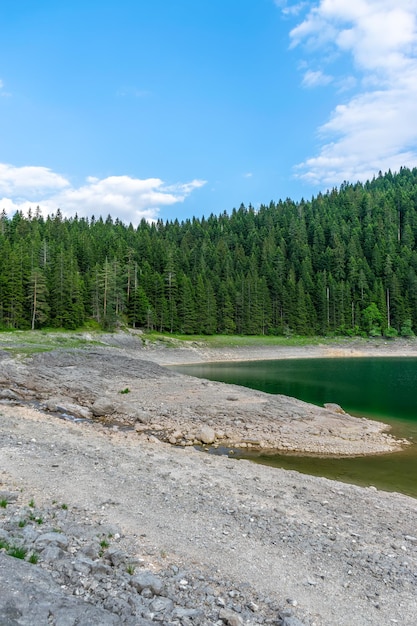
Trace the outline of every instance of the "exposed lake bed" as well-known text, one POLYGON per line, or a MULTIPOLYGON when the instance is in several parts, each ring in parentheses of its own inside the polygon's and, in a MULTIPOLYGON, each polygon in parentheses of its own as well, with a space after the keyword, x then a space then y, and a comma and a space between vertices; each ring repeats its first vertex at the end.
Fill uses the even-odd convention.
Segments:
MULTIPOLYGON (((171 445, 158 439, 157 421, 177 427, 181 421, 196 425, 207 414, 215 421, 217 412, 244 423, 254 412, 265 418, 265 411, 277 410, 281 398, 269 405, 261 392, 180 376, 158 368, 156 364, 214 359, 215 351, 203 346, 143 345, 129 337, 113 335, 108 337, 108 347, 97 346, 81 351, 64 350, 62 354, 37 355, 31 363, 4 355, 0 362, 3 388, 45 403, 45 409, 72 404, 74 409, 84 403, 97 413, 117 404, 119 414, 122 406, 138 428, 127 432, 95 422, 71 423, 19 404, 19 399, 5 398, 0 408, 0 435, 3 487, 23 489, 27 500, 33 495, 40 506, 52 500, 62 502, 97 524, 118 524, 122 530, 122 542, 135 538, 137 549, 155 571, 174 563, 189 574, 198 567, 200 579, 208 585, 209 578, 224 581, 223 589, 209 607, 212 615, 219 614, 218 596, 226 604, 232 624, 280 624, 291 617, 308 626, 373 626, 391 623, 414 624, 417 611, 417 503, 413 498, 242 461, 202 454, 189 445, 171 445), (259 611, 246 608, 252 601, 259 611)), ((197 586, 187 599, 205 608, 208 597, 197 586)), ((321 411, 305 403, 284 404, 285 410, 321 411)), ((288 419, 288 433, 292 426, 310 428, 313 420, 288 419)), ((200 624, 217 623, 208 614, 200 624)), ((375 441, 390 441, 379 433, 375 441)), ((263 421, 254 420, 254 425, 262 426, 263 421)), ((234 356, 242 361, 242 351, 234 356)))
POLYGON ((365 417, 386 423, 394 436, 407 439, 411 444, 395 454, 362 455, 355 458, 303 455, 300 451, 292 453, 252 452, 246 454, 238 450, 231 450, 232 455, 277 467, 290 469, 362 485, 374 485, 380 488, 417 496, 417 401, 415 390, 417 386, 417 358, 413 356, 404 357, 398 355, 393 358, 385 355, 342 358, 302 358, 252 361, 204 363, 178 367, 179 371, 203 378, 242 385, 270 393, 292 396, 320 406, 330 402, 340 403, 347 412, 358 417, 365 417))

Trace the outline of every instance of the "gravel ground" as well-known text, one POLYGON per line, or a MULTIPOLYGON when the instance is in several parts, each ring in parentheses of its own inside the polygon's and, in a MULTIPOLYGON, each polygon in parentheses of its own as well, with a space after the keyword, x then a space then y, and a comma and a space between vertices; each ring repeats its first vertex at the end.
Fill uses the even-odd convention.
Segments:
MULTIPOLYGON (((177 391, 187 377, 161 373, 154 360, 163 361, 162 351, 146 350, 139 356, 149 359, 147 367, 129 360, 132 376, 143 372, 137 384, 148 394, 148 406, 142 399, 137 415, 129 417, 137 429, 123 430, 121 417, 129 414, 115 411, 115 425, 109 427, 95 421, 72 422, 33 408, 36 400, 42 408, 53 390, 56 398, 89 410, 102 400, 115 404, 115 396, 97 387, 95 373, 85 378, 74 375, 80 364, 79 353, 65 352, 65 360, 56 354, 36 356, 29 364, 4 354, 0 364, 0 388, 4 389, 0 412, 0 492, 0 540, 3 546, 0 561, 0 624, 154 624, 281 624, 287 626, 358 626, 394 624, 415 625, 417 612, 417 501, 409 497, 354 486, 196 451, 192 445, 171 445, 159 439, 150 405, 162 411, 169 384, 177 391), (15 544, 27 546, 26 560, 38 553, 37 565, 6 555, 15 544), (58 533, 69 540, 64 546, 56 542, 58 533), (133 580, 140 575, 157 577, 150 581, 133 580)), ((187 382, 180 407, 186 416, 194 394, 201 400, 202 381, 187 382)), ((231 413, 250 398, 261 402, 259 395, 235 387, 225 393, 240 399, 228 401, 231 413)), ((212 385, 205 401, 208 406, 223 386, 212 385)), ((84 364, 97 364, 97 356, 84 352, 84 364)), ((208 426, 217 431, 216 419, 212 414, 208 426)), ((106 364, 105 384, 109 384, 111 371, 106 364)), ((123 375, 113 383, 121 391, 123 375)), ((167 419, 172 420, 173 395, 167 419)))

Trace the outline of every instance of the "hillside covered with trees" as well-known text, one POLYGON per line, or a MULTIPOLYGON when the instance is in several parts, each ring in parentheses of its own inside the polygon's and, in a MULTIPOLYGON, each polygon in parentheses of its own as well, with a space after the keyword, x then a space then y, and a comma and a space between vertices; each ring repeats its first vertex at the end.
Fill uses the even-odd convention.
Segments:
POLYGON ((264 205, 257 210, 242 205, 230 213, 182 222, 143 222, 136 228, 111 218, 63 218, 61 211, 44 219, 37 209, 26 217, 20 212, 9 218, 4 211, 0 216, 0 329, 20 329, 50 327, 77 328, 93 317, 103 328, 111 329, 120 323, 157 330, 190 334, 381 334, 408 334, 417 329, 417 169, 402 168, 398 174, 388 173, 364 184, 345 184, 309 201, 294 202, 289 199, 264 205))

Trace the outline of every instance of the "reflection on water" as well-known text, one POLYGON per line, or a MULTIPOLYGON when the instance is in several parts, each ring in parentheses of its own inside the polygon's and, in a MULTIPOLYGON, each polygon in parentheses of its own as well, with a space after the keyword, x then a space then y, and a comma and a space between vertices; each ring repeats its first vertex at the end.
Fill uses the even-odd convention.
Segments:
POLYGON ((234 457, 248 458, 260 463, 299 471, 362 485, 374 485, 382 489, 399 491, 417 498, 417 358, 351 358, 346 359, 310 359, 209 364, 175 367, 177 371, 213 380, 242 385, 271 393, 288 395, 319 405, 329 402, 338 403, 351 414, 380 420, 390 424, 394 435, 405 437, 413 442, 411 446, 399 453, 366 457, 344 458, 327 458, 319 457, 235 452, 234 457))

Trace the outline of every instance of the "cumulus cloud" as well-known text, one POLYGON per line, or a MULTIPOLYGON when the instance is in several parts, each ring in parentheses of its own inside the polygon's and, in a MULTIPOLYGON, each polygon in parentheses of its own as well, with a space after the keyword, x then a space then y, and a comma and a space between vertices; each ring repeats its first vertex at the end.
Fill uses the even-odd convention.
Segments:
POLYGON ((68 180, 62 176, 45 167, 29 166, 17 167, 7 164, 0 164, 0 193, 8 194, 19 197, 26 194, 42 194, 51 190, 56 190, 69 186, 68 180))
MULTIPOLYGON (((415 166, 417 162, 417 6, 414 0, 343 0, 321 0, 310 7, 304 18, 290 33, 292 48, 303 46, 314 63, 319 55, 322 60, 349 57, 353 62, 357 83, 356 93, 332 111, 328 121, 318 130, 319 147, 318 154, 301 163, 297 168, 298 176, 314 183, 338 184, 344 180, 363 180, 389 168, 396 170, 401 166, 415 166)), ((303 85, 309 75, 314 80, 315 72, 311 71, 304 74, 303 85)), ((342 75, 334 84, 348 84, 342 75)), ((354 86, 354 79, 349 76, 348 82, 354 86)))
POLYGON ((88 177, 83 185, 78 187, 72 186, 66 178, 44 167, 28 166, 19 168, 0 163, 0 193, 6 194, 0 201, 0 208, 5 209, 8 214, 18 210, 25 212, 30 208, 35 209, 38 205, 44 215, 55 213, 59 207, 64 216, 70 217, 77 213, 79 217, 106 216, 110 214, 113 218, 117 217, 124 222, 138 224, 142 218, 149 220, 157 219, 160 207, 182 202, 195 190, 203 186, 206 181, 194 180, 190 182, 167 185, 159 178, 139 179, 126 176, 111 176, 101 179, 94 177, 88 177))

